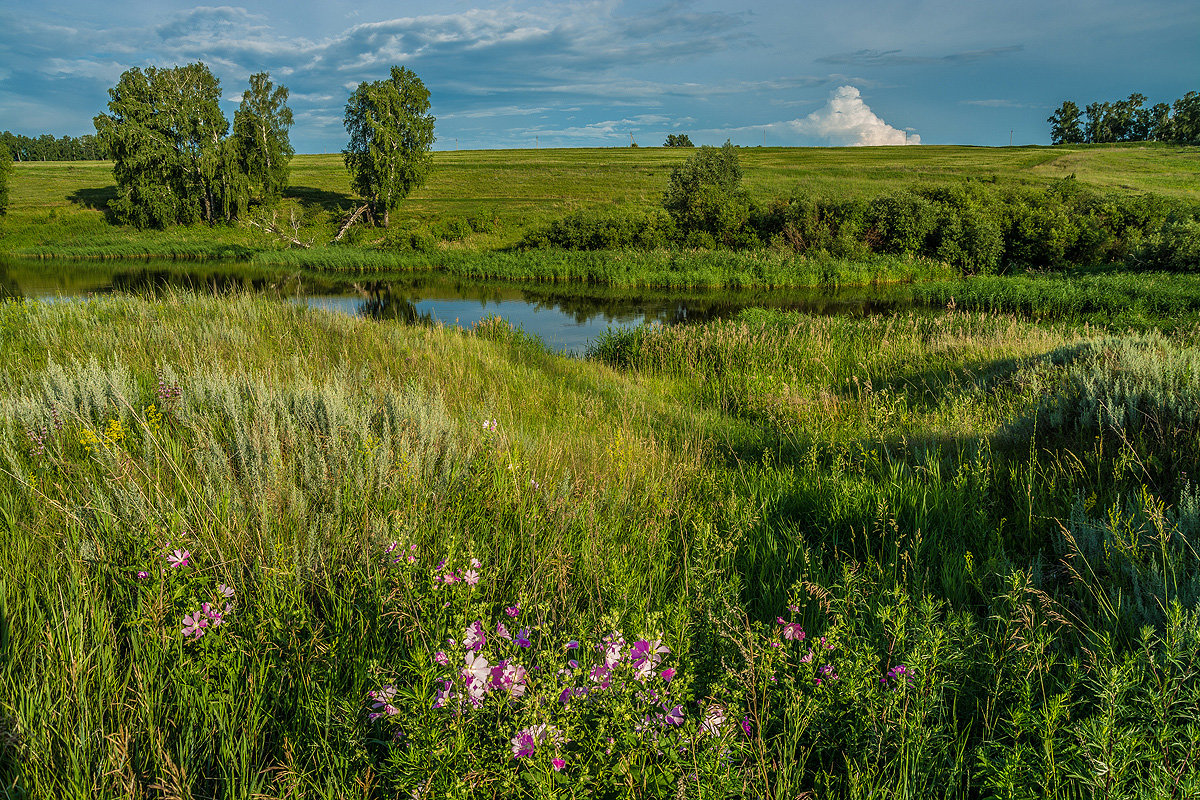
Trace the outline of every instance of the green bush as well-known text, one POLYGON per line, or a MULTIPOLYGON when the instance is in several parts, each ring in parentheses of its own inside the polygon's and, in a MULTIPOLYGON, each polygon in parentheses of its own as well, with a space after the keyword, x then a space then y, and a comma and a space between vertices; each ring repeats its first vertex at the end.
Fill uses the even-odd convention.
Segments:
POLYGON ((643 249, 667 248, 675 237, 675 226, 670 217, 658 209, 647 211, 614 207, 581 209, 552 222, 547 226, 529 231, 520 244, 527 249, 550 247, 574 250, 643 249))
POLYGON ((1136 252, 1136 262, 1149 268, 1178 272, 1200 272, 1200 221, 1192 219, 1166 221, 1136 252))

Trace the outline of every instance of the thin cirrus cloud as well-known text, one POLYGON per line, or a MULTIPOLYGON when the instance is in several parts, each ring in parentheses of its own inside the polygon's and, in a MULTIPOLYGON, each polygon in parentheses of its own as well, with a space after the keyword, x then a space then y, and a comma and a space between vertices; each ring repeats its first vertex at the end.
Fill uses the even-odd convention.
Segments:
POLYGON ((850 53, 844 53, 818 57, 817 61, 823 63, 858 66, 874 66, 956 65, 980 61, 1004 55, 1022 52, 1025 46, 1018 44, 984 49, 956 52, 939 56, 928 56, 906 55, 900 50, 879 50, 865 49, 850 53))

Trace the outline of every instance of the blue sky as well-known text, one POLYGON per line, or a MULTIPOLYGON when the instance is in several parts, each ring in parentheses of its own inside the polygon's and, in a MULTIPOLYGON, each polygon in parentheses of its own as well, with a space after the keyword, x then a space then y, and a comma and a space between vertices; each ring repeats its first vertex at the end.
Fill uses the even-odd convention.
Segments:
POLYGON ((439 149, 629 145, 659 145, 670 132, 687 132, 696 144, 838 145, 904 143, 999 145, 1048 142, 1047 116, 1066 98, 1081 103, 1120 99, 1137 90, 1158 103, 1200 88, 1200 4, 1196 0, 976 2, 972 0, 810 2, 779 0, 744 5, 704 0, 486 3, 463 0, 336 3, 284 0, 207 7, 175 2, 104 3, 48 0, 0 9, 0 128, 28 134, 87 134, 122 71, 134 66, 167 66, 203 60, 221 80, 230 120, 250 73, 266 70, 289 89, 296 122, 291 137, 297 152, 338 152, 347 140, 341 121, 346 98, 358 81, 386 78, 390 64, 407 65, 431 90, 439 149))

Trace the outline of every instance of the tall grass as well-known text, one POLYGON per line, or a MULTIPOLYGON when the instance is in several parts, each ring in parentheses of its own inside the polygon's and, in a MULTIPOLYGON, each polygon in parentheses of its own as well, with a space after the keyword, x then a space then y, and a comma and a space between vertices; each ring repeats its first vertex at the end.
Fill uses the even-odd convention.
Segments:
POLYGON ((844 320, 758 310, 732 321, 610 334, 587 360, 560 358, 498 321, 465 332, 344 318, 261 298, 168 296, 155 303, 126 297, 69 304, 0 304, 0 784, 12 797, 573 796, 1190 797, 1198 710, 1195 519, 1196 432, 1185 401, 1197 391, 1192 346, 1177 337, 1099 339, 1086 329, 971 313, 844 320), (529 667, 473 685, 460 671, 463 661, 529 667), (1091 397, 1115 412, 1085 420, 1091 397), (476 620, 487 641, 468 644, 476 620))

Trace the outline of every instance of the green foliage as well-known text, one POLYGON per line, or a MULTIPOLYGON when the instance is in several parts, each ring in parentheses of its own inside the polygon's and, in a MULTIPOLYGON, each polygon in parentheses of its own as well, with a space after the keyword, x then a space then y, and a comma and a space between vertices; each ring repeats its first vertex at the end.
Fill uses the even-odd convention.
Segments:
POLYGON ((728 246, 745 246, 753 242, 753 233, 745 229, 750 213, 749 200, 741 187, 742 173, 736 150, 728 140, 721 148, 704 146, 671 172, 661 204, 674 221, 687 247, 711 246, 715 243, 728 246))
POLYGON ((240 171, 245 174, 260 197, 269 202, 277 201, 287 186, 290 160, 294 154, 287 131, 293 124, 293 113, 287 105, 288 91, 285 86, 275 87, 269 78, 269 73, 255 73, 250 78, 250 88, 243 93, 241 104, 234 117, 232 140, 240 162, 240 171))
POLYGON ((94 121, 100 139, 113 161, 119 196, 108 205, 117 219, 137 227, 164 227, 177 223, 212 222, 237 216, 246 206, 248 198, 245 176, 236 169, 235 154, 225 137, 229 125, 219 107, 220 84, 204 64, 196 63, 168 69, 136 68, 124 72, 115 88, 110 90, 109 114, 98 115, 94 121))
POLYGON ((404 67, 392 66, 389 80, 360 83, 346 104, 344 122, 351 139, 343 152, 346 166, 350 173, 352 186, 359 196, 371 202, 375 216, 386 226, 391 212, 415 189, 425 184, 432 166, 430 151, 434 141, 434 117, 428 114, 430 93, 416 74, 404 67))
POLYGON ((573 250, 611 250, 632 248, 647 249, 666 248, 675 240, 675 227, 673 219, 660 210, 629 209, 615 206, 610 208, 592 208, 579 210, 552 222, 548 226, 528 232, 521 242, 523 248, 554 247, 573 250))
POLYGON ((1051 125, 1051 142, 1056 145, 1080 143, 1084 141, 1084 135, 1081 124, 1082 113, 1074 102, 1067 100, 1047 120, 1051 125))
POLYGON ((1149 268, 1178 272, 1200 272, 1200 219, 1171 219, 1164 222, 1159 230, 1149 237, 1138 250, 1136 262, 1149 268))
POLYGON ((684 147, 688 148, 695 147, 687 134, 668 134, 663 146, 666 147, 684 147))
POLYGON ((10 184, 14 168, 13 159, 10 153, 3 148, 0 148, 0 215, 7 213, 10 195, 10 184))
POLYGON ((65 161, 100 160, 106 158, 103 148, 95 135, 87 134, 77 137, 65 135, 57 138, 50 134, 43 134, 33 137, 13 133, 6 130, 0 133, 0 148, 6 147, 16 162, 35 161, 65 161))
POLYGON ((1132 141, 1161 141, 1187 145, 1200 143, 1200 93, 1193 91, 1171 104, 1159 103, 1149 108, 1144 107, 1146 96, 1135 92, 1125 100, 1113 102, 1098 101, 1087 105, 1085 118, 1082 123, 1078 106, 1073 101, 1065 101, 1047 121, 1051 124, 1051 139, 1053 144, 1090 143, 1106 143, 1132 141))

